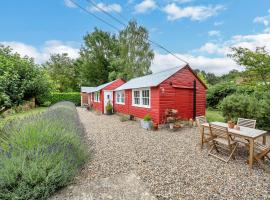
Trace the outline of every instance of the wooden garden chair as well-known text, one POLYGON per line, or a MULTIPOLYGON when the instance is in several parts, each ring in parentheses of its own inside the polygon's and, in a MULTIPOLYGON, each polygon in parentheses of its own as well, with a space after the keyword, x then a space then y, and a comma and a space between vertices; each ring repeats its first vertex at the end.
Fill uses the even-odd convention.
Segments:
POLYGON ((255 128, 256 126, 256 120, 251 119, 239 118, 238 117, 237 125, 240 126, 252 128, 255 128))
POLYGON ((205 127, 202 126, 202 124, 207 123, 206 117, 204 116, 199 116, 197 117, 196 118, 196 123, 199 129, 201 136, 201 150, 203 147, 204 143, 208 143, 213 140, 213 137, 212 137, 208 128, 206 130, 205 127))
MULTIPOLYGON (((237 124, 239 126, 251 128, 254 128, 255 130, 256 124, 256 120, 251 119, 239 118, 238 117, 237 124)), ((239 142, 245 144, 245 145, 248 144, 248 140, 242 139, 244 138, 235 137, 234 139, 239 142)))
POLYGON ((228 131, 228 129, 229 128, 216 125, 210 123, 209 125, 210 129, 210 135, 211 133, 212 137, 216 137, 213 140, 213 145, 208 153, 208 155, 214 156, 215 157, 227 163, 231 158, 232 158, 237 146, 237 142, 233 140, 231 136, 228 131), (229 155, 228 159, 224 159, 215 154, 212 153, 213 149, 215 148, 218 154, 218 151, 219 153, 218 147, 229 151, 229 155))
MULTIPOLYGON (((264 162, 264 158, 267 158, 270 162, 270 158, 268 154, 270 153, 270 145, 267 146, 267 145, 262 144, 258 142, 255 142, 254 145, 254 158, 259 164, 266 172, 270 173, 270 167, 265 164, 264 162)), ((248 150, 249 149, 249 145, 247 145, 248 150)))

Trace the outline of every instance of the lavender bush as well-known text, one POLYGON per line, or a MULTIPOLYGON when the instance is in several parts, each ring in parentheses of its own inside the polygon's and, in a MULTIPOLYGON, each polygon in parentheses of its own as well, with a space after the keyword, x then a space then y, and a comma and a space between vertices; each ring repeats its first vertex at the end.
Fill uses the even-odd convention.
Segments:
POLYGON ((45 199, 52 194, 55 190, 68 184, 73 178, 80 167, 85 161, 87 157, 86 149, 82 141, 84 131, 82 126, 79 121, 74 104, 67 102, 60 102, 48 108, 48 110, 40 114, 34 115, 19 121, 14 121, 4 127, 0 140, 0 199, 45 199))

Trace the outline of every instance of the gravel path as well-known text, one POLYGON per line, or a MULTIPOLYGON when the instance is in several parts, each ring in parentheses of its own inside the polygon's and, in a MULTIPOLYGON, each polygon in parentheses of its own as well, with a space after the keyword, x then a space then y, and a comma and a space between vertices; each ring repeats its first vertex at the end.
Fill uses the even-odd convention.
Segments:
MULTIPOLYGON (((201 151, 199 144, 199 135, 196 128, 186 128, 176 132, 170 132, 166 130, 160 130, 156 132, 143 130, 140 126, 138 122, 120 122, 119 117, 115 115, 111 116, 99 115, 78 107, 79 116, 87 131, 87 135, 89 147, 93 152, 92 158, 79 175, 74 182, 74 186, 86 185, 91 181, 100 179, 123 173, 135 173, 158 199, 270 199, 270 175, 265 172, 255 165, 253 172, 250 174, 249 167, 244 163, 248 156, 244 156, 246 152, 238 151, 236 156, 236 160, 232 160, 227 164, 212 157, 207 156, 207 152, 206 148, 201 151)), ((72 193, 72 190, 64 190, 58 194, 60 198, 66 192, 72 193)))

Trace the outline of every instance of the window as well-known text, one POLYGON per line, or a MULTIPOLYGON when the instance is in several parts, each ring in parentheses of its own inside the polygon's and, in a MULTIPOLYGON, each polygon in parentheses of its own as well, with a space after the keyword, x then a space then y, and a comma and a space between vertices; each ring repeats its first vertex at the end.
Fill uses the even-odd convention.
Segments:
POLYGON ((133 102, 133 106, 143 107, 150 108, 150 89, 135 89, 137 90, 133 90, 133 99, 132 97, 133 102))
POLYGON ((150 94, 149 90, 142 90, 142 105, 147 106, 151 105, 149 103, 149 92, 150 94))
POLYGON ((124 91, 117 91, 116 94, 116 103, 119 104, 125 104, 125 95, 124 91))
POLYGON ((140 91, 139 90, 137 91, 133 91, 133 101, 134 99, 133 104, 136 105, 140 105, 140 91))
POLYGON ((94 101, 96 102, 100 102, 100 92, 95 92, 94 95, 94 101))

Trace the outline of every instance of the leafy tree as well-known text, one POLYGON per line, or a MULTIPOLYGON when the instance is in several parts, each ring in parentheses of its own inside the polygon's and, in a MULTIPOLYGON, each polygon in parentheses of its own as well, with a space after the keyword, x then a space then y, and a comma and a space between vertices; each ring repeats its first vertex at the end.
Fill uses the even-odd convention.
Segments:
POLYGON ((80 74, 82 85, 99 85, 104 83, 108 81, 109 74, 113 67, 111 64, 116 58, 118 55, 117 45, 117 41, 115 35, 111 35, 110 33, 102 31, 102 30, 95 29, 95 31, 89 34, 84 37, 84 45, 80 51, 81 58, 76 62, 80 67, 80 74))
POLYGON ((26 57, 22 58, 18 53, 12 53, 12 49, 8 47, 0 46, 0 106, 1 113, 5 110, 14 105, 18 105, 25 100, 29 100, 32 98, 37 98, 41 95, 48 93, 48 84, 47 80, 43 77, 41 69, 36 65, 34 64, 33 59, 26 57))
POLYGON ((127 80, 131 79, 135 77, 146 75, 151 73, 150 66, 152 61, 154 57, 154 53, 148 40, 149 35, 147 29, 137 24, 136 21, 130 21, 128 25, 125 29, 120 32, 119 37, 120 59, 121 66, 124 68, 122 72, 124 76, 123 78, 127 80))
POLYGON ((212 85, 216 84, 216 83, 220 82, 220 77, 217 76, 213 73, 206 73, 203 69, 202 71, 198 69, 195 69, 194 72, 201 78, 205 80, 205 83, 212 85))
POLYGON ((232 94, 236 92, 237 88, 234 83, 226 82, 222 82, 220 83, 210 87, 209 88, 207 92, 207 106, 210 107, 217 108, 218 105, 220 101, 224 99, 227 96, 232 94))
POLYGON ((50 59, 43 65, 45 69, 45 70, 53 84, 56 90, 61 92, 74 91, 79 90, 78 79, 78 70, 75 65, 74 60, 68 57, 68 54, 64 53, 62 54, 57 54, 51 55, 50 59))
POLYGON ((233 47, 232 49, 233 53, 228 55, 232 58, 240 65, 244 66, 246 68, 245 75, 249 82, 253 82, 257 85, 261 85, 270 92, 270 57, 269 52, 266 51, 265 47, 257 47, 255 51, 252 51, 246 48, 238 47, 233 47))

